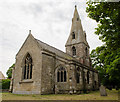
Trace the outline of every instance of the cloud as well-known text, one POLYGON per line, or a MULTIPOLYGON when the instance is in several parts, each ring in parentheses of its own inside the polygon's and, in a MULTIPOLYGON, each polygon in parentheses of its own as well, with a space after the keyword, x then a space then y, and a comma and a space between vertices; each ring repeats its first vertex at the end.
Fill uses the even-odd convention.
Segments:
POLYGON ((86 12, 85 13, 86 4, 84 0, 82 0, 80 3, 79 0, 76 0, 76 2, 72 0, 66 0, 63 2, 59 1, 61 0, 56 0, 55 2, 52 0, 1 0, 0 3, 0 10, 1 14, 0 19, 0 33, 2 37, 0 39, 0 54, 1 52, 0 59, 1 63, 0 64, 1 69, 5 75, 7 70, 15 61, 15 56, 25 40, 28 35, 28 30, 32 29, 32 33, 34 37, 59 49, 65 51, 65 44, 69 35, 72 22, 72 20, 74 9, 75 3, 77 6, 78 10, 84 30, 86 30, 87 34, 87 38, 90 46, 91 48, 92 49, 101 44, 101 42, 99 41, 97 36, 92 33, 94 33, 94 29, 96 26, 96 22, 88 18, 86 12))

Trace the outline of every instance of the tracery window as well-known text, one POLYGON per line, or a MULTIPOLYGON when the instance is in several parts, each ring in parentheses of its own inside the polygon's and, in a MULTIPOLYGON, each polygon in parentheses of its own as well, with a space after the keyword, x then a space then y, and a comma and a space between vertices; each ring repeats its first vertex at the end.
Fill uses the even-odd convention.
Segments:
POLYGON ((72 49, 72 53, 74 57, 76 54, 76 49, 73 45, 72 49))
POLYGON ((28 53, 25 59, 24 66, 24 74, 23 79, 31 79, 32 77, 32 58, 29 53, 28 53))
POLYGON ((67 80, 67 73, 65 69, 66 68, 60 67, 57 71, 57 82, 66 82, 67 80))

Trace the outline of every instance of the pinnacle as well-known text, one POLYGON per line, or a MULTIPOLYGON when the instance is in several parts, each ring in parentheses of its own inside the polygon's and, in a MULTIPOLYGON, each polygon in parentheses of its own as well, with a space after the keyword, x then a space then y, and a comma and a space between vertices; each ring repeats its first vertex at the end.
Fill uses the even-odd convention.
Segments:
POLYGON ((79 16, 77 9, 77 6, 75 4, 74 16, 72 17, 76 19, 80 17, 79 16))
POLYGON ((75 8, 77 8, 77 5, 75 5, 75 8))
POLYGON ((29 34, 31 34, 31 30, 29 30, 29 34))

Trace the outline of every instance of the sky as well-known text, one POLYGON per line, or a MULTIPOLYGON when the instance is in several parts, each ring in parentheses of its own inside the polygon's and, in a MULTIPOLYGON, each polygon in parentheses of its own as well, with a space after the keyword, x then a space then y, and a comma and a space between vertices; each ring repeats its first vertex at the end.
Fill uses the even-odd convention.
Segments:
POLYGON ((63 0, 65 1, 59 0, 0 0, 0 70, 6 77, 6 72, 11 65, 15 63, 15 57, 28 35, 29 34, 29 30, 31 30, 32 35, 36 38, 48 44, 65 52, 65 44, 70 33, 71 23, 72 25, 72 19, 75 7, 75 5, 77 5, 77 9, 82 23, 83 28, 86 32, 87 36, 87 40, 89 44, 90 48, 90 51, 98 46, 101 46, 102 44, 97 35, 94 34, 97 23, 93 20, 88 17, 87 18, 87 13, 85 11, 87 6, 86 4, 86 0, 63 0))

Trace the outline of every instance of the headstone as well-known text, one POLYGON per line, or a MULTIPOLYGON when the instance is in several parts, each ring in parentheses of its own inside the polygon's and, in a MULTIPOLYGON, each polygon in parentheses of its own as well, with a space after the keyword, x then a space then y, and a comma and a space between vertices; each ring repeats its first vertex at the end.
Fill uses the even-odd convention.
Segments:
POLYGON ((100 88, 100 95, 103 96, 107 96, 107 94, 105 86, 101 85, 100 88))
POLYGON ((120 90, 118 90, 118 102, 120 102, 120 90))

